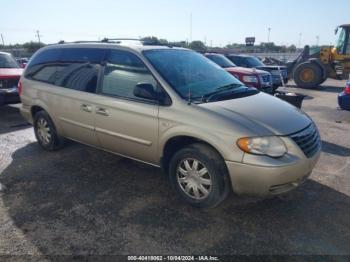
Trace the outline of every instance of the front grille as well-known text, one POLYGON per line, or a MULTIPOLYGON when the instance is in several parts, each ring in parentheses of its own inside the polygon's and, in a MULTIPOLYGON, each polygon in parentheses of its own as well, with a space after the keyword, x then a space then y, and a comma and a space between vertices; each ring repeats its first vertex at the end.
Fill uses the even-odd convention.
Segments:
POLYGON ((0 89, 6 89, 10 88, 17 87, 19 79, 20 78, 7 78, 9 79, 5 78, 7 79, 0 79, 0 89))
POLYGON ((314 124, 311 124, 311 125, 304 129, 303 130, 289 136, 293 139, 293 140, 301 149, 304 153, 306 157, 310 158, 314 156, 315 154, 319 149, 321 145, 321 142, 319 134, 314 124))
POLYGON ((262 82, 263 82, 267 83, 265 82, 271 82, 271 78, 270 74, 265 74, 267 75, 261 75, 262 82))

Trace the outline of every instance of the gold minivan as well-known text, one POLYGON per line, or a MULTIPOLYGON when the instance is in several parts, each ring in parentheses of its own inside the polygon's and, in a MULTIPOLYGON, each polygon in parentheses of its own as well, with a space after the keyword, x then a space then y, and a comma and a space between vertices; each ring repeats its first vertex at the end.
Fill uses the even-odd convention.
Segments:
POLYGON ((136 41, 105 41, 85 43, 63 43, 42 48, 33 56, 20 80, 18 87, 22 104, 21 113, 34 127, 35 135, 41 147, 49 151, 61 148, 66 138, 162 168, 168 174, 171 185, 181 198, 196 207, 215 207, 232 191, 244 195, 265 196, 283 193, 295 188, 309 176, 319 157, 321 145, 317 127, 306 114, 284 101, 244 85, 233 76, 200 54, 190 50, 169 46, 159 46, 136 41))

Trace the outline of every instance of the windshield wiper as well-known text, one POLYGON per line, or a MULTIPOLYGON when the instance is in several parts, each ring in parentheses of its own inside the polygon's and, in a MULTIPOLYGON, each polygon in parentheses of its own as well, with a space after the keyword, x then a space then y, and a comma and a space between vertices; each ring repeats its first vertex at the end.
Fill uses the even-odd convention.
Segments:
POLYGON ((220 93, 233 89, 243 86, 244 85, 240 84, 234 83, 235 84, 231 84, 220 87, 216 89, 212 92, 206 94, 202 96, 201 101, 204 102, 209 102, 211 98, 215 96, 220 93))

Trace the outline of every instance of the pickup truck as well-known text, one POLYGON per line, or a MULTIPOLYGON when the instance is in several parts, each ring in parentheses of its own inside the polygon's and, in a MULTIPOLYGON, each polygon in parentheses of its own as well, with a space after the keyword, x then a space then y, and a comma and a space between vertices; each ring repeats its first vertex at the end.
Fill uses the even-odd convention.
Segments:
POLYGON ((288 76, 287 67, 283 66, 277 66, 269 65, 271 66, 266 65, 257 58, 257 57, 245 55, 240 55, 230 54, 226 56, 226 57, 235 64, 242 67, 249 68, 254 68, 270 72, 272 76, 273 87, 274 91, 278 88, 278 87, 283 85, 280 74, 282 74, 282 76, 284 84, 287 84, 288 80, 288 76))

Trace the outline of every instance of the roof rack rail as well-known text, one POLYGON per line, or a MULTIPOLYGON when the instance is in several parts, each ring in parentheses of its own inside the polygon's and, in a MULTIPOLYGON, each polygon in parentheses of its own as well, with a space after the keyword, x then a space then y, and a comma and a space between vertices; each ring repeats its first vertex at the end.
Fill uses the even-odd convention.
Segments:
POLYGON ((104 38, 100 41, 102 42, 119 41, 138 41, 142 42, 143 40, 136 38, 104 38))
POLYGON ((82 40, 70 42, 66 42, 63 40, 59 41, 58 44, 78 43, 116 43, 118 44, 122 42, 123 41, 137 41, 141 43, 143 45, 150 45, 161 46, 176 47, 178 46, 173 44, 167 43, 160 43, 159 41, 149 40, 144 40, 137 38, 103 38, 102 40, 98 40, 86 41, 87 40, 80 41, 82 40))
POLYGON ((63 40, 62 40, 58 42, 58 44, 62 44, 73 43, 98 43, 102 41, 92 41, 94 40, 90 41, 80 40, 77 41, 67 42, 63 40))

